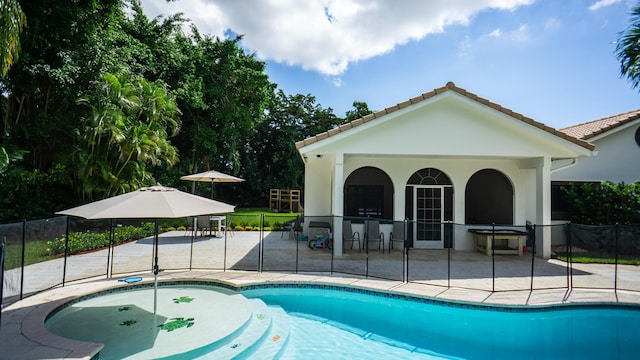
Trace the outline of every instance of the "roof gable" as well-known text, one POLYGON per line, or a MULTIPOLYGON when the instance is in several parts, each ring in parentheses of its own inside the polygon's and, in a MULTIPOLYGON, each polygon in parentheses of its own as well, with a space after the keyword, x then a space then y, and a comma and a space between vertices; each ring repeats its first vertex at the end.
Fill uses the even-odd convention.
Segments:
POLYGON ((296 147, 300 149, 328 138, 348 131, 364 124, 393 113, 397 111, 419 103, 432 98, 449 91, 455 92, 475 102, 498 111, 526 124, 542 130, 552 135, 563 139, 589 150, 594 150, 594 145, 548 126, 490 101, 457 86, 453 82, 449 82, 444 86, 405 101, 355 120, 348 123, 306 139, 296 143, 296 147))
POLYGON ((591 121, 560 129, 561 132, 579 139, 587 140, 607 132, 611 131, 640 118, 640 109, 639 109, 591 121))

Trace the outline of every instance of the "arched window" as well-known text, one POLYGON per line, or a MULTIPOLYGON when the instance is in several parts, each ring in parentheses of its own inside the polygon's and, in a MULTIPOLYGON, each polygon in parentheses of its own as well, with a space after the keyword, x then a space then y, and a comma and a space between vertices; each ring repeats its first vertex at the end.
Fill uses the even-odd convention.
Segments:
POLYGON ((393 185, 391 180, 387 174, 378 168, 372 167, 363 167, 354 171, 346 178, 344 189, 344 215, 350 217, 366 217, 368 216, 381 219, 393 219, 393 185))
POLYGON ((452 236, 448 233, 449 229, 444 227, 444 223, 453 220, 453 186, 449 177, 439 169, 431 168, 425 168, 415 172, 409 179, 405 189, 405 218, 412 220, 411 225, 408 229, 408 233, 411 246, 417 248, 435 248, 452 247, 452 243, 445 243, 445 240, 452 240, 452 236))
POLYGON ((420 170, 416 172, 411 176, 407 182, 408 185, 452 185, 452 183, 448 176, 440 170, 433 168, 426 168, 420 170))
POLYGON ((466 187, 465 196, 465 220, 467 224, 513 224, 513 188, 511 183, 505 175, 498 171, 491 169, 484 169, 475 173, 469 180, 466 187))

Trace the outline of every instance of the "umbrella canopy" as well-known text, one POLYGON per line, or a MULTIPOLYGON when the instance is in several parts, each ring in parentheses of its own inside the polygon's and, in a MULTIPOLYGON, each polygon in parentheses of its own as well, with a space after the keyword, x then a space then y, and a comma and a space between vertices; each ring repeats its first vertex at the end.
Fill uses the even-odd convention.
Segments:
POLYGON ((177 218, 208 214, 228 213, 233 212, 235 207, 232 205, 183 192, 173 188, 156 185, 113 197, 58 212, 56 214, 76 216, 88 219, 114 219, 147 218, 151 219, 162 218, 177 218))
POLYGON ((154 314, 156 314, 157 292, 157 277, 160 270, 158 262, 158 218, 176 218, 210 214, 234 212, 235 206, 187 193, 171 188, 158 185, 139 189, 135 191, 58 212, 56 214, 75 216, 90 219, 128 219, 132 218, 155 219, 154 251, 153 272, 155 277, 154 296, 154 314))
MULTIPOLYGON (((244 182, 245 180, 237 177, 213 170, 210 170, 205 172, 187 175, 180 177, 181 180, 197 181, 204 182, 211 182, 211 198, 213 198, 214 188, 214 183, 231 182, 244 182)), ((192 188, 195 189, 195 187, 192 188)))
POLYGON ((216 183, 219 182, 244 182, 245 180, 237 177, 213 170, 195 174, 187 175, 180 177, 181 180, 208 182, 216 183))

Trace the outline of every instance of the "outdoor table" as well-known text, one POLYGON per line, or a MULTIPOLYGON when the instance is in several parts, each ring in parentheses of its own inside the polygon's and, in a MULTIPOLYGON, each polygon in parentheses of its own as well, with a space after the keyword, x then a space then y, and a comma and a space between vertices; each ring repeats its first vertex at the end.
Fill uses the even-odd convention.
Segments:
POLYGON ((525 231, 510 229, 498 229, 494 230, 490 229, 469 229, 468 231, 474 235, 474 242, 476 250, 487 253, 485 254, 491 257, 492 251, 496 254, 517 254, 519 257, 523 255, 524 242, 527 235, 525 231), (518 244, 516 249, 510 248, 509 245, 509 240, 515 240, 518 244), (492 248, 492 243, 495 241, 492 248))
POLYGON ((224 222, 226 222, 226 215, 211 215, 209 218, 211 225, 213 222, 217 222, 217 226, 215 234, 214 235, 213 229, 210 229, 211 236, 218 237, 218 233, 222 228, 223 221, 224 222))

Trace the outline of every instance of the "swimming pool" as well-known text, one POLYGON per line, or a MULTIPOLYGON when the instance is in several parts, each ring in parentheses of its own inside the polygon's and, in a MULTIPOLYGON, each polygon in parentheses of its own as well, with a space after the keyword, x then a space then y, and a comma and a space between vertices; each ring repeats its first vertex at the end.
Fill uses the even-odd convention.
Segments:
MULTIPOLYGON (((640 344, 640 307, 631 305, 584 304, 537 307, 505 307, 441 301, 400 294, 326 284, 261 284, 245 286, 237 289, 229 285, 182 281, 162 284, 158 292, 167 304, 159 303, 159 312, 166 312, 164 320, 180 317, 193 320, 191 324, 171 333, 158 330, 157 324, 147 324, 145 318, 152 307, 149 294, 150 284, 123 287, 92 295, 56 310, 48 319, 65 318, 64 312, 70 307, 73 314, 81 314, 112 296, 122 303, 110 304, 115 329, 122 333, 116 344, 119 348, 130 346, 124 342, 133 337, 125 332, 137 333, 136 326, 147 326, 142 335, 151 343, 155 341, 165 347, 175 341, 182 345, 196 340, 195 332, 207 335, 197 350, 188 350, 178 358, 224 358, 218 352, 236 346, 250 348, 241 358, 264 359, 267 353, 276 354, 285 360, 304 358, 325 359, 396 359, 466 358, 471 359, 526 359, 573 358, 578 359, 633 358, 640 344), (244 323, 246 317, 259 318, 272 317, 275 321, 260 340, 249 340, 247 336, 224 345, 214 343, 227 341, 233 335, 249 331, 250 326, 244 323), (281 315, 272 314, 264 307, 249 309, 254 301, 264 302, 272 309, 280 309, 281 315), (213 340, 209 334, 232 321, 238 322, 213 340), (286 318, 290 326, 286 336, 275 320, 286 318), (281 350, 264 350, 262 345, 271 345, 280 342, 281 350), (120 311, 123 303, 131 307, 130 313, 120 311), (239 297, 247 301, 233 302, 225 297, 239 297), (215 318, 223 315, 234 315, 234 318, 215 318), (174 341, 176 334, 185 337, 174 341), (124 326, 127 321, 133 326, 124 326)), ((74 327, 83 322, 93 329, 105 322, 105 314, 102 318, 79 320, 71 317, 74 327)), ((144 354, 127 349, 129 358, 145 358, 144 354)), ((83 341, 103 341, 86 337, 89 331, 80 330, 83 341)), ((50 329, 60 325, 53 325, 46 321, 50 329)), ((65 333, 66 337, 76 338, 73 334, 65 333)), ((112 358, 123 358, 120 353, 112 358)))
POLYGON ((320 318, 328 319, 328 323, 348 329, 353 333, 372 340, 380 339, 392 346, 402 347, 444 358, 489 359, 603 359, 617 358, 624 359, 636 357, 640 343, 640 307, 635 306, 592 304, 561 305, 538 307, 505 307, 440 301, 364 290, 356 291, 330 287, 308 288, 267 288, 247 290, 242 292, 247 297, 259 297, 268 304, 280 306, 290 313, 312 314, 320 318))

